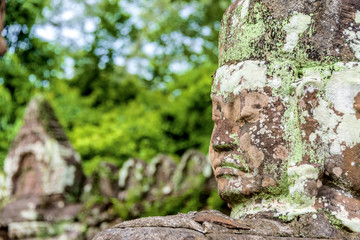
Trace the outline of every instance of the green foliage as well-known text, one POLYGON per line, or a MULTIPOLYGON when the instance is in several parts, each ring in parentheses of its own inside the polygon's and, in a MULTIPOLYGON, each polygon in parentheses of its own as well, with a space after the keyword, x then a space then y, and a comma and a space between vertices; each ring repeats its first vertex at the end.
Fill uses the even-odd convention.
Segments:
POLYGON ((8 1, 7 6, 6 25, 3 33, 7 39, 8 47, 8 53, 0 59, 0 158, 0 168, 2 166, 11 142, 21 126, 24 108, 32 96, 45 87, 50 83, 60 70, 61 57, 56 54, 56 47, 33 37, 30 32, 33 25, 42 18, 41 13, 43 8, 49 4, 49 1, 32 0, 28 1, 19 0, 15 1, 8 1))
MULTIPOLYGON (((88 161, 98 162, 102 160, 110 161, 119 165, 130 157, 141 158, 147 161, 159 153, 174 154, 180 155, 190 148, 201 149, 205 154, 208 149, 208 144, 212 129, 210 89, 211 82, 208 74, 215 66, 207 66, 179 75, 175 81, 166 85, 166 91, 157 89, 149 91, 144 85, 138 83, 131 76, 116 84, 119 87, 111 87, 108 94, 109 98, 104 100, 104 104, 97 107, 91 107, 94 103, 92 96, 83 97, 79 90, 70 87, 62 82, 54 84, 62 92, 67 92, 67 95, 49 92, 48 97, 52 102, 58 116, 63 116, 62 121, 63 125, 68 131, 68 135, 76 150, 80 153, 85 164, 90 168, 96 168, 96 164, 87 164, 88 161), (111 97, 115 98, 116 105, 111 97)), ((92 169, 85 169, 89 174, 92 169)), ((99 88, 99 92, 105 88, 99 88)))
MULTIPOLYGON (((197 148, 206 154, 212 127, 211 119, 210 76, 216 67, 216 46, 220 15, 227 4, 222 1, 182 1, 154 0, 146 2, 139 0, 132 3, 141 7, 139 23, 133 21, 133 16, 120 7, 128 1, 98 1, 93 5, 85 3, 85 15, 82 19, 97 18, 97 26, 93 33, 94 41, 90 45, 78 48, 71 52, 59 43, 50 43, 37 39, 30 33, 34 25, 46 21, 42 13, 46 10, 57 14, 57 9, 47 1, 18 1, 10 1, 7 6, 8 14, 5 31, 9 46, 9 52, 0 62, 0 71, 1 113, 0 155, 2 163, 11 142, 22 123, 23 108, 36 93, 42 92, 51 102, 73 145, 86 163, 102 159, 120 164, 129 157, 139 157, 148 161, 158 153, 179 155, 190 148, 197 148), (111 44, 118 39, 127 39, 132 41, 128 47, 128 54, 122 54, 126 58, 133 59, 139 57, 148 60, 149 65, 145 67, 152 75, 152 81, 145 80, 142 75, 128 73, 126 67, 114 65, 114 59, 118 50, 111 44), (68 80, 62 78, 66 75, 64 61, 70 57, 74 60, 74 75, 68 80), (187 60, 189 69, 180 73, 169 70, 171 63, 187 60), (152 55, 147 54, 136 46, 144 46, 149 43, 156 44, 162 53, 152 55), (192 45, 181 44, 173 37, 175 33, 192 43, 207 42, 198 49, 193 49, 192 45), (183 13, 186 8, 190 9, 188 14, 183 13), (147 11, 150 7, 154 11, 147 11), (106 55, 107 62, 103 60, 106 55)), ((88 163, 89 171, 97 165, 88 163)))
MULTIPOLYGON (((80 154, 86 175, 96 172, 100 162, 105 161, 121 166, 124 161, 131 157, 143 159, 148 162, 160 152, 177 158, 190 148, 196 148, 207 154, 212 127, 210 90, 212 73, 217 67, 217 40, 221 16, 230 1, 206 0, 199 1, 191 0, 174 1, 166 0, 139 0, 131 1, 123 0, 105 1, 72 1, 84 6, 84 16, 77 16, 76 21, 92 20, 96 27, 89 32, 82 32, 84 38, 92 39, 84 45, 66 44, 65 38, 50 42, 36 38, 35 29, 42 24, 49 25, 59 32, 65 27, 71 27, 74 22, 58 21, 54 16, 61 15, 61 6, 49 0, 15 0, 7 2, 6 26, 3 34, 8 44, 8 53, 0 59, 0 164, 1 168, 12 141, 22 125, 25 107, 32 97, 40 93, 50 101, 75 150, 80 154), (135 61, 138 65, 136 71, 129 69, 130 61, 135 61), (147 50, 150 45, 155 49, 152 53, 147 50), (121 58, 123 63, 117 63, 116 58, 121 58)), ((204 203, 209 195, 192 190, 182 196, 169 199, 157 206, 152 206, 148 213, 156 215, 174 213, 178 211, 196 210, 204 203), (172 210, 165 207, 168 203, 174 204, 172 210)), ((117 213, 135 203, 133 198, 127 206, 111 200, 117 213)), ((94 196, 88 199, 89 205, 106 201, 94 196)), ((215 195, 211 195, 210 205, 218 206, 215 195)))
POLYGON ((225 202, 219 197, 217 189, 213 189, 210 194, 210 195, 207 199, 207 207, 210 209, 214 210, 225 211, 223 210, 228 208, 227 207, 226 202, 225 202))

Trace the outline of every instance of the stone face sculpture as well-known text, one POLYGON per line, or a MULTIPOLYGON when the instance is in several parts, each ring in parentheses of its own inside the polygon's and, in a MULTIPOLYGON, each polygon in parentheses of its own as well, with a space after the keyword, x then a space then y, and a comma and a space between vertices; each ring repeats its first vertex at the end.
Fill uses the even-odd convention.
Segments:
POLYGON ((3 29, 5 21, 5 11, 6 5, 5 0, 0 0, 0 56, 4 55, 6 51, 6 43, 5 39, 1 36, 1 33, 3 29))
POLYGON ((213 101, 213 118, 215 125, 211 140, 210 157, 218 185, 219 194, 232 208, 232 217, 237 218, 261 212, 271 212, 288 220, 302 214, 324 210, 331 214, 345 226, 353 231, 360 232, 360 119, 359 115, 360 97, 360 44, 360 1, 332 1, 269 1, 237 0, 228 9, 223 17, 220 40, 219 68, 213 77, 212 97, 213 101))

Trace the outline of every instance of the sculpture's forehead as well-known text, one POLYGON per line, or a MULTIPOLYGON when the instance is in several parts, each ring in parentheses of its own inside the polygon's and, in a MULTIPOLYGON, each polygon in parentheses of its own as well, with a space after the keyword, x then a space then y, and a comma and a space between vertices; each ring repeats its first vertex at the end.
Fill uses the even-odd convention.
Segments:
POLYGON ((219 68, 216 72, 213 82, 212 91, 212 96, 216 95, 226 97, 230 94, 235 95, 239 95, 242 90, 254 90, 261 89, 265 86, 267 79, 266 73, 267 69, 265 63, 261 61, 246 61, 235 64, 224 65, 219 68))

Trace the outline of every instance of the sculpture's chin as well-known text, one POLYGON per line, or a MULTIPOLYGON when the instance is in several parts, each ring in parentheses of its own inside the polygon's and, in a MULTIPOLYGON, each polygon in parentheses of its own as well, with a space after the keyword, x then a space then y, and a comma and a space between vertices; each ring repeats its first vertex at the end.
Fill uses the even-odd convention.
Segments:
POLYGON ((221 177, 217 178, 218 186, 218 193, 221 199, 222 199, 226 202, 232 204, 244 202, 245 199, 253 195, 254 194, 259 193, 261 189, 261 185, 256 182, 253 178, 248 179, 243 177, 237 176, 230 176, 228 177, 221 177))

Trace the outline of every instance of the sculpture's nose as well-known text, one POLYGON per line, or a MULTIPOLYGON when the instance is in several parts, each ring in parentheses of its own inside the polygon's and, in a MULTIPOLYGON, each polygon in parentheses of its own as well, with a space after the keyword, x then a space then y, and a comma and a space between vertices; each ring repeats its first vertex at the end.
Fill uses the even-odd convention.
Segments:
POLYGON ((219 120, 217 124, 216 123, 212 134, 211 143, 212 148, 217 152, 221 152, 230 151, 236 148, 239 142, 235 140, 238 133, 234 132, 234 127, 226 120, 219 120))

